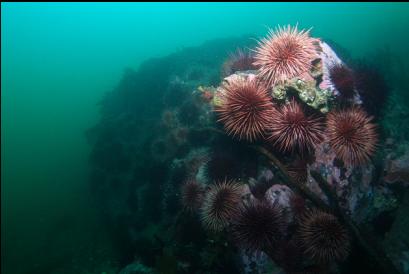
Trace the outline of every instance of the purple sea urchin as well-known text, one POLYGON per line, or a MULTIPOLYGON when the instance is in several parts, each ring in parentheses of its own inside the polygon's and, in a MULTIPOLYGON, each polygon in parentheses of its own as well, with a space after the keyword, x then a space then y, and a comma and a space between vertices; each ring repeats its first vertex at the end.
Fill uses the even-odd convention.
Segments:
POLYGON ((202 204, 205 191, 204 190, 204 186, 195 180, 191 179, 190 179, 182 185, 181 193, 182 195, 182 203, 185 208, 190 211, 193 211, 199 209, 202 204))
POLYGON ((282 239, 284 231, 285 223, 282 209, 276 204, 273 205, 267 202, 252 202, 249 204, 244 206, 235 220, 232 225, 233 236, 238 244, 243 247, 253 250, 264 250, 273 248, 282 239))
POLYGON ((330 79, 333 84, 338 91, 339 91, 342 98, 348 99, 353 97, 354 93, 354 75, 353 71, 343 64, 336 64, 329 68, 329 73, 330 79))
POLYGON ((350 245, 348 233, 346 229, 339 221, 336 217, 328 213, 316 210, 311 210, 313 211, 306 212, 301 218, 299 226, 299 234, 301 246, 305 254, 318 263, 327 263, 335 260, 340 261, 344 260, 349 254, 350 245))
POLYGON ((216 183, 211 186, 204 199, 203 205, 201 209, 202 221, 205 227, 213 231, 220 231, 224 229, 229 223, 232 219, 236 217, 239 212, 239 208, 241 200, 242 188, 239 184, 233 181, 225 181, 216 183))

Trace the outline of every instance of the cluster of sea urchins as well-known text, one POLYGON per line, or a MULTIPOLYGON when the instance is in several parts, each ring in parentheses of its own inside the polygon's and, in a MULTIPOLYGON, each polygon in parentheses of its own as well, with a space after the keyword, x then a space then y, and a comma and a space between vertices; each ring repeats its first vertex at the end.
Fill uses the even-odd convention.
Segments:
MULTIPOLYGON (((326 124, 322 114, 318 115, 307 113, 305 106, 294 99, 290 99, 283 103, 276 102, 269 93, 273 87, 309 72, 313 62, 319 55, 318 39, 309 37, 309 31, 301 30, 288 26, 270 31, 268 36, 260 41, 255 50, 254 64, 258 69, 258 74, 235 74, 225 79, 219 90, 219 101, 215 105, 215 110, 218 115, 218 121, 222 122, 227 133, 237 139, 250 142, 261 141, 267 141, 284 153, 296 153, 301 155, 314 150, 315 146, 324 140, 328 140, 338 158, 343 161, 345 165, 358 165, 365 164, 374 153, 377 141, 377 136, 372 119, 363 109, 353 106, 347 106, 340 110, 333 111, 328 115, 326 124)), ((344 65, 333 65, 329 70, 329 77, 341 94, 338 98, 351 98, 354 93, 354 85, 352 71, 344 65)))
POLYGON ((276 202, 272 202, 266 199, 253 198, 247 201, 244 197, 245 191, 240 183, 233 181, 226 181, 216 182, 207 187, 190 178, 182 187, 182 201, 186 210, 191 212, 195 211, 199 213, 204 227, 211 231, 216 232, 227 231, 238 247, 252 251, 264 251, 283 268, 301 268, 300 264, 303 259, 307 259, 317 266, 325 266, 331 262, 344 260, 349 255, 350 243, 347 230, 339 220, 332 214, 314 209, 307 209, 304 202, 300 203, 300 196, 292 204, 292 210, 299 212, 294 220, 297 228, 295 235, 288 239, 287 230, 289 226, 286 210, 276 202), (287 256, 299 256, 297 263, 289 264, 287 256), (286 254, 287 248, 290 243, 297 254, 286 254), (293 207, 295 203, 298 210, 293 207))
MULTIPOLYGON (((284 85, 296 77, 310 74, 315 62, 320 56, 320 40, 310 37, 309 30, 300 30, 287 26, 269 32, 268 36, 260 41, 253 54, 237 51, 236 55, 230 58, 228 72, 233 75, 228 76, 218 90, 213 100, 215 111, 227 134, 236 139, 252 143, 259 142, 273 145, 275 149, 293 161, 285 164, 288 170, 288 175, 300 185, 306 182, 308 174, 307 169, 307 155, 313 154, 315 147, 324 142, 328 144, 345 166, 358 166, 366 163, 375 152, 377 140, 376 126, 372 122, 372 118, 353 100, 359 87, 355 82, 353 71, 341 63, 328 68, 327 77, 337 91, 340 104, 330 105, 333 109, 326 115, 308 106, 291 94, 285 101, 278 101, 272 97, 271 91, 275 85, 284 85)), ((342 261, 348 256, 350 247, 348 232, 341 222, 332 214, 311 208, 302 196, 294 194, 289 202, 293 218, 291 222, 285 210, 265 197, 266 190, 263 186, 257 195, 248 196, 242 185, 235 181, 239 175, 239 165, 232 159, 215 154, 212 161, 208 163, 206 175, 212 184, 205 186, 194 180, 189 180, 182 188, 182 200, 186 210, 199 212, 204 227, 214 232, 227 231, 240 247, 250 250, 260 250, 265 252, 291 273, 292 269, 306 273, 312 269, 328 266, 332 261, 342 261), (286 259, 291 258, 290 253, 298 254, 313 265, 292 264, 286 259), (291 236, 286 229, 296 233, 291 236)))

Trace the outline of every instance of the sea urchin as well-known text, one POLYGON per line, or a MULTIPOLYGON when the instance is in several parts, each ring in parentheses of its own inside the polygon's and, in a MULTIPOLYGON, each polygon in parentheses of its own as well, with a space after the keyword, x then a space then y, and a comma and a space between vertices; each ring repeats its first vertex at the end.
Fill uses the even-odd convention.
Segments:
POLYGON ((202 221, 205 227, 213 231, 220 231, 224 229, 229 223, 232 219, 236 217, 239 212, 239 207, 241 200, 242 187, 237 183, 233 181, 223 181, 212 185, 206 195, 201 209, 202 217, 202 221))
POLYGON ((309 30, 304 30, 298 31, 297 26, 293 28, 289 25, 285 27, 279 27, 275 30, 270 29, 267 37, 262 39, 258 42, 258 46, 255 50, 256 53, 254 57, 255 59, 254 65, 259 66, 260 76, 265 79, 270 87, 279 82, 283 82, 299 75, 309 70, 312 66, 312 62, 317 56, 316 47, 314 44, 315 40, 309 36, 309 30))
POLYGON ((300 221, 299 234, 300 240, 300 244, 305 254, 318 263, 327 263, 334 260, 341 261, 347 257, 349 253, 350 245, 348 233, 345 227, 340 223, 336 217, 329 213, 316 210, 312 210, 304 214, 300 221))
POLYGON ((354 108, 333 111, 328 114, 327 119, 327 135, 331 146, 334 150, 338 158, 342 160, 346 165, 353 166, 363 164, 368 161, 370 157, 375 151, 377 139, 376 128, 375 124, 371 123, 372 118, 367 115, 365 111, 358 107, 352 107, 354 108))
POLYGON ((277 243, 279 243, 283 236, 285 224, 283 216, 283 210, 278 205, 265 202, 260 202, 254 201, 243 207, 237 218, 232 224, 232 228, 233 236, 238 245, 251 250, 270 250, 276 247, 277 243))
POLYGON ((185 208, 190 211, 195 211, 193 210, 199 209, 202 203, 204 194, 204 186, 195 180, 191 179, 187 180, 182 186, 181 190, 182 198, 182 203, 185 208))
POLYGON ((321 117, 316 117, 312 115, 306 115, 300 105, 293 99, 292 101, 282 106, 278 113, 272 117, 270 127, 271 133, 270 138, 279 149, 285 152, 298 150, 302 153, 307 149, 311 149, 313 145, 321 141, 324 127, 321 117))
POLYGON ((235 52, 230 54, 229 58, 223 65, 223 74, 224 76, 228 76, 238 71, 254 70, 258 68, 253 64, 255 60, 254 58, 254 54, 253 53, 239 48, 235 52))
POLYGON ((225 84, 223 86, 223 90, 220 95, 221 99, 221 103, 215 109, 219 116, 219 121, 223 122, 227 133, 238 137, 238 139, 245 139, 249 141, 253 141, 259 137, 263 136, 269 124, 270 118, 274 112, 274 107, 268 94, 266 87, 264 86, 258 81, 254 79, 246 79, 242 77, 235 77, 225 84))
POLYGON ((352 70, 348 68, 345 64, 335 64, 329 68, 329 76, 331 81, 335 87, 340 93, 340 97, 347 99, 352 98, 354 94, 354 75, 352 70))

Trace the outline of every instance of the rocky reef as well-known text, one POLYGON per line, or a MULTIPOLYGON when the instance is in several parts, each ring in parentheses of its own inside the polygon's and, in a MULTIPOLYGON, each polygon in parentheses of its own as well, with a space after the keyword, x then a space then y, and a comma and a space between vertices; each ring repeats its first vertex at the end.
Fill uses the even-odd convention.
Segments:
POLYGON ((101 121, 86 133, 92 146, 90 184, 95 199, 101 208, 101 215, 121 253, 122 273, 407 273, 408 244, 395 245, 399 238, 409 238, 402 219, 407 204, 409 177, 407 133, 402 133, 396 125, 400 113, 405 113, 406 106, 390 107, 400 92, 391 89, 379 76, 387 78, 388 64, 380 62, 382 69, 374 79, 374 66, 368 69, 360 63, 343 61, 326 41, 312 37, 309 31, 287 26, 272 30, 256 44, 248 37, 210 41, 199 47, 187 48, 166 57, 150 60, 142 64, 138 71, 127 70, 118 86, 101 101, 101 121), (384 93, 381 98, 372 98, 367 94, 375 87, 382 87, 384 93))

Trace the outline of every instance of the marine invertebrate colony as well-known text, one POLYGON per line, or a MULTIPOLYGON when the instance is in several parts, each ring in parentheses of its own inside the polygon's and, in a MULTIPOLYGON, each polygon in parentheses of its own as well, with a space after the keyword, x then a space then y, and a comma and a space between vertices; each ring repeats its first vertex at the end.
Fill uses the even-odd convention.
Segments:
POLYGON ((323 133, 324 126, 321 118, 305 114, 299 104, 294 99, 290 102, 282 106, 276 114, 271 118, 270 131, 271 132, 269 137, 280 150, 285 151, 293 151, 297 150, 302 153, 313 147, 313 145, 321 141, 323 133))
POLYGON ((259 66, 260 70, 259 76, 264 79, 270 87, 276 84, 276 83, 285 81, 297 76, 309 70, 312 66, 312 62, 317 56, 316 48, 314 44, 315 40, 309 36, 309 30, 304 30, 298 31, 297 27, 292 27, 289 25, 285 27, 279 27, 275 30, 270 29, 267 37, 260 40, 256 49, 255 60, 254 65, 259 66))
POLYGON ((245 79, 241 77, 235 77, 227 83, 223 85, 223 91, 221 95, 221 104, 214 109, 218 113, 219 119, 223 123, 228 134, 232 135, 240 139, 244 139, 249 141, 253 141, 264 135, 269 125, 270 117, 274 116, 274 108, 270 98, 267 92, 267 88, 261 83, 255 79, 245 79))
POLYGON ((237 183, 233 181, 222 181, 224 182, 219 182, 212 185, 206 195, 201 210, 202 221, 205 226, 209 229, 215 231, 219 231, 225 228, 233 218, 235 218, 239 212, 239 207, 241 200, 241 196, 242 190, 241 186, 237 183))
POLYGON ((304 214, 300 221, 300 225, 299 232, 300 242, 305 254, 318 263, 327 263, 336 260, 340 261, 345 259, 348 256, 350 247, 349 239, 347 230, 343 226, 336 217, 328 213, 316 210, 313 210, 304 214))
POLYGON ((342 160, 347 165, 351 166, 364 164, 368 161, 371 155, 375 152, 377 140, 376 126, 371 122, 372 118, 367 115, 365 111, 358 107, 353 107, 353 108, 341 110, 336 110, 329 113, 327 117, 327 135, 331 146, 334 150, 338 158, 342 160))

